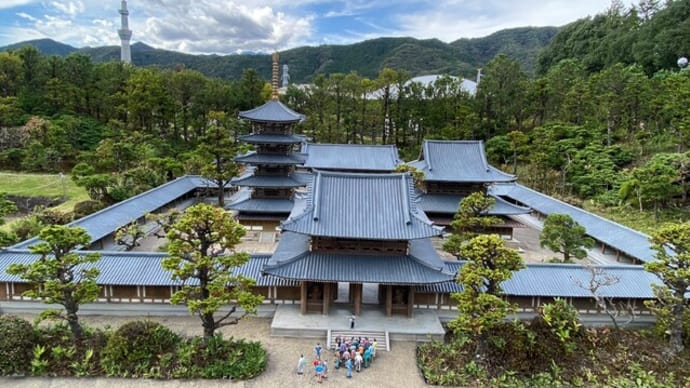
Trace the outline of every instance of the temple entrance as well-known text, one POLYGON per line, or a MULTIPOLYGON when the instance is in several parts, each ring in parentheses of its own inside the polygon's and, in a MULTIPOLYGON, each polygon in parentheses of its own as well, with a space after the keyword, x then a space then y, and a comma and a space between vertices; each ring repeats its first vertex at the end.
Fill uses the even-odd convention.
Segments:
POLYGON ((337 285, 337 291, 335 297, 334 303, 343 306, 347 306, 355 315, 359 315, 360 308, 362 304, 375 305, 381 305, 379 293, 380 285, 375 283, 357 283, 339 282, 337 285))

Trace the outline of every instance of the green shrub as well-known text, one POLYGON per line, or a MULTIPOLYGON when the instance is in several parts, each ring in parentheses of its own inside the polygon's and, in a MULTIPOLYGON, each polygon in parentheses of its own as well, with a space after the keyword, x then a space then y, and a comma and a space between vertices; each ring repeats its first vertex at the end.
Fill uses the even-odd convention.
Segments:
POLYGON ((85 200, 75 204, 73 210, 73 216, 76 220, 76 218, 81 218, 85 216, 93 213, 105 207, 102 202, 94 200, 85 200))
POLYGON ((33 356, 33 351, 36 340, 35 332, 32 325, 24 319, 15 316, 7 315, 1 315, 0 320, 0 359, 0 374, 7 375, 23 374, 27 373, 33 356))
POLYGON ((576 309, 566 301, 557 297, 553 302, 542 306, 541 311, 541 316, 546 323, 551 329, 554 334, 559 338, 567 353, 571 353, 575 350, 576 344, 575 338, 577 335, 581 326, 579 319, 579 315, 576 309))
POLYGON ((268 358, 266 351, 259 342, 247 342, 243 340, 236 341, 223 339, 220 334, 206 340, 199 337, 192 338, 181 345, 178 354, 178 363, 173 377, 180 378, 248 379, 258 376, 266 369, 268 358))
POLYGON ((170 373, 161 369, 160 361, 176 352, 180 340, 179 336, 166 327, 158 323, 150 321, 133 321, 123 325, 111 335, 101 356, 101 365, 108 376, 137 377, 147 377, 153 375, 152 377, 165 377, 170 373))
MULTIPOLYGON (((37 343, 46 349, 39 360, 34 356, 36 362, 41 361, 46 361, 43 374, 54 376, 71 376, 77 373, 82 375, 91 374, 100 374, 99 360, 100 354, 105 347, 107 340, 107 333, 99 329, 83 326, 84 335, 76 344, 68 325, 63 323, 54 325, 37 328, 37 343), (88 351, 92 354, 87 355, 88 351)), ((33 373, 39 376, 38 372, 33 373)))

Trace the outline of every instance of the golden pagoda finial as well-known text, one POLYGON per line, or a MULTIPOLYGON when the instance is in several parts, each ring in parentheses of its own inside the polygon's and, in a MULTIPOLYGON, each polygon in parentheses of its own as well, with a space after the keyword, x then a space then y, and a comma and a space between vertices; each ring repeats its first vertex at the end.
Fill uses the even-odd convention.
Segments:
POLYGON ((279 55, 277 51, 272 54, 273 61, 272 74, 272 95, 271 99, 275 101, 279 99, 278 91, 279 73, 279 55))

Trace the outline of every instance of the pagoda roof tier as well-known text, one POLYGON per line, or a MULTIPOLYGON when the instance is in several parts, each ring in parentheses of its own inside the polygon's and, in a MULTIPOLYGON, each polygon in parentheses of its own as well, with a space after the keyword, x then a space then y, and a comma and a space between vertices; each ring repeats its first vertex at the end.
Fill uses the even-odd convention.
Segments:
MULTIPOLYGON (((420 194, 420 198, 418 206, 426 213, 449 214, 456 214, 460 203, 465 197, 461 195, 437 194, 420 194)), ((489 194, 489 196, 495 199, 495 203, 488 211, 485 215, 498 216, 503 216, 525 214, 530 213, 531 208, 515 205, 497 196, 489 194)))
POLYGON ((253 134, 241 136, 238 138, 242 141, 251 144, 297 144, 301 143, 305 141, 306 137, 300 135, 286 134, 261 133, 257 134, 253 134))
POLYGON ((420 239, 442 235, 442 229, 433 225, 412 199, 415 195, 411 176, 407 174, 372 174, 342 173, 317 171, 308 187, 307 205, 299 215, 294 213, 283 225, 284 230, 315 236, 376 240, 409 240, 420 239))
POLYGON ((259 153, 252 151, 242 156, 236 157, 235 161, 243 163, 254 164, 281 165, 295 165, 304 163, 306 156, 299 153, 291 153, 286 155, 282 154, 275 154, 259 153))
POLYGON ((268 100, 265 104, 250 110, 240 112, 238 117, 254 121, 263 122, 292 123, 301 121, 305 119, 304 115, 296 112, 286 106, 279 101, 275 100, 268 100))
POLYGON ((330 282, 340 281, 345 282, 392 284, 427 284, 453 281, 454 273, 449 271, 434 249, 430 239, 410 241, 410 253, 406 255, 361 255, 345 253, 331 253, 309 251, 309 237, 288 232, 283 232, 276 251, 263 269, 263 273, 285 279, 330 282))
POLYGON ((483 141, 455 141, 425 140, 422 149, 419 160, 408 163, 423 172, 427 181, 488 183, 497 182, 511 182, 517 180, 515 176, 503 172, 488 164, 484 151, 483 141))
POLYGON ((388 172, 394 171, 397 165, 401 163, 398 157, 397 147, 394 145, 363 145, 341 144, 318 144, 308 143, 303 145, 302 152, 308 156, 303 167, 316 169, 339 170, 352 170, 388 172))
POLYGON ((306 186, 312 178, 312 175, 307 173, 293 173, 287 176, 263 175, 256 175, 252 172, 251 172, 231 180, 232 185, 244 187, 256 187, 279 188, 292 188, 306 186))
POLYGON ((293 199, 271 199, 261 198, 257 199, 251 198, 252 190, 250 189, 244 188, 231 197, 226 209, 243 212, 258 213, 290 213, 294 205, 293 199))

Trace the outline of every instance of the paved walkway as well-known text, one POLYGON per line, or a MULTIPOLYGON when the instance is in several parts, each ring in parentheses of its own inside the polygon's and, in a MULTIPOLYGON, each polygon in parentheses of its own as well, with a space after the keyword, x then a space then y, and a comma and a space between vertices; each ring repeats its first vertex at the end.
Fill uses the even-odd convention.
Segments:
MULTIPOLYGON (((440 321, 436 310, 415 309, 413 318, 401 316, 386 317, 382 306, 375 306, 363 305, 356 322, 356 330, 389 331, 391 340, 397 341, 404 340, 423 341, 428 340, 428 335, 442 338, 445 333, 440 321)), ((305 336, 324 337, 329 329, 345 330, 349 328, 349 317, 353 314, 349 307, 336 305, 331 308, 329 316, 316 313, 301 314, 299 305, 278 305, 271 326, 272 334, 287 336, 305 336)))

